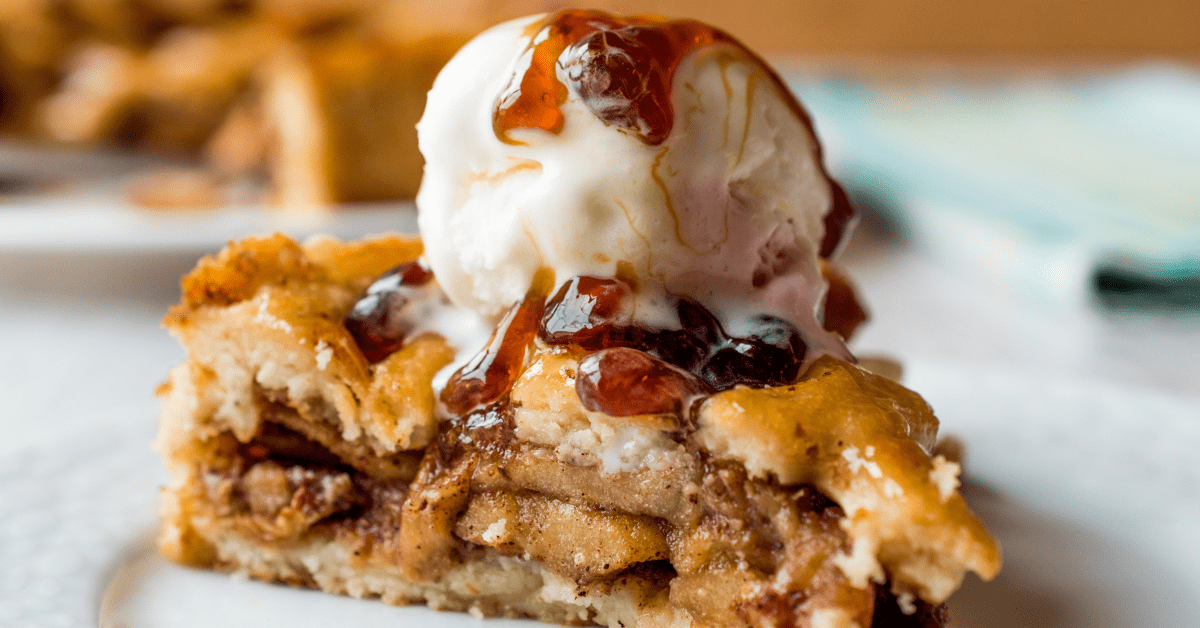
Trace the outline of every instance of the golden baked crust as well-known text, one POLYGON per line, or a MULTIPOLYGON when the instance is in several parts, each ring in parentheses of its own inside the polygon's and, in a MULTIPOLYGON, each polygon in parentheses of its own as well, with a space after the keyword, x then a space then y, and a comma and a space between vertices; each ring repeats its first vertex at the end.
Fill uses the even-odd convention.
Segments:
POLYGON ((378 275, 392 266, 415 259, 421 252, 420 242, 391 235, 354 244, 342 244, 329 239, 314 239, 303 247, 282 235, 233 243, 218 255, 204 258, 182 281, 183 301, 168 312, 163 325, 183 344, 188 354, 187 376, 204 402, 215 406, 193 430, 206 434, 229 430, 244 441, 255 433, 262 418, 262 394, 274 394, 303 415, 307 424, 332 426, 341 437, 381 455, 424 446, 434 433, 432 377, 453 355, 440 336, 423 335, 375 366, 368 363, 341 321, 364 288, 378 275))
POLYGON ((940 604, 957 588, 966 572, 972 570, 988 580, 1000 569, 1000 548, 957 493, 959 466, 939 455, 930 460, 938 425, 929 407, 918 395, 889 380, 832 358, 822 357, 794 386, 760 389, 737 388, 712 395, 698 412, 698 439, 715 458, 740 461, 753 477, 771 477, 784 484, 810 483, 841 505, 848 517, 843 526, 854 545, 841 564, 843 572, 858 584, 889 574, 895 589, 940 604))
POLYGON ((930 455, 938 423, 921 397, 893 382, 828 357, 819 359, 793 385, 758 389, 739 387, 711 395, 686 412, 616 417, 585 408, 574 388, 581 350, 532 342, 517 382, 499 403, 437 422, 431 380, 453 357, 445 341, 433 333, 418 334, 378 363, 369 363, 342 320, 374 277, 421 254, 419 241, 392 236, 351 243, 321 238, 301 244, 278 236, 234 243, 183 278, 183 301, 164 321, 189 354, 162 388, 164 411, 158 444, 173 479, 163 492, 162 552, 180 562, 397 604, 425 603, 437 608, 611 626, 841 626, 944 626, 941 604, 969 569, 989 579, 999 567, 999 550, 956 492, 958 465, 930 455))

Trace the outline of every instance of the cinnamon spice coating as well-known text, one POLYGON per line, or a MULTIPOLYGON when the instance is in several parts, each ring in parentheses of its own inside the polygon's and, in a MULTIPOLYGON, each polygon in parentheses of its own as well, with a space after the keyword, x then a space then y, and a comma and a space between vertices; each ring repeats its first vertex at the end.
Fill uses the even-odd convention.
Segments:
POLYGON ((171 560, 359 597, 563 623, 621 626, 944 626, 942 603, 968 569, 990 578, 1000 566, 998 549, 954 489, 956 465, 928 457, 938 424, 916 393, 844 362, 822 358, 792 386, 719 392, 680 412, 617 417, 586 409, 574 392, 579 352, 532 341, 524 369, 508 395, 457 418, 435 421, 431 381, 453 352, 436 334, 419 335, 373 366, 363 357, 339 321, 375 276, 420 254, 419 242, 392 237, 351 244, 322 239, 301 245, 280 236, 237 243, 199 265, 183 282, 184 299, 164 321, 188 350, 188 361, 171 372, 158 444, 173 478, 163 492, 161 549, 171 560))

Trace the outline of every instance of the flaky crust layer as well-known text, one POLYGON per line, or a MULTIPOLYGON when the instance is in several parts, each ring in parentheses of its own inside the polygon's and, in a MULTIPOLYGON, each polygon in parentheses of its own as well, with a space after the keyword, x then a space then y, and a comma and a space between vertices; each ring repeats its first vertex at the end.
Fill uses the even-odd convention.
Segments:
POLYGON ((847 518, 842 525, 853 541, 853 549, 842 561, 843 572, 861 586, 890 574, 894 589, 939 604, 959 587, 967 570, 992 579, 1000 569, 1000 548, 958 493, 960 466, 938 455, 930 459, 938 424, 927 404, 918 395, 891 381, 827 356, 818 360, 795 385, 763 389, 734 388, 706 399, 698 414, 698 439, 717 458, 742 462, 753 477, 772 477, 784 484, 812 483, 845 509, 847 518))
POLYGON ((369 364, 341 321, 366 287, 383 272, 420 255, 420 242, 391 235, 349 244, 321 238, 300 245, 281 235, 234 243, 183 278, 184 299, 163 321, 189 354, 160 390, 165 402, 158 445, 173 479, 163 492, 161 550, 174 561, 396 604, 425 603, 437 608, 616 626, 877 626, 882 608, 915 608, 932 619, 920 626, 941 626, 939 606, 970 569, 989 579, 999 567, 999 548, 957 495, 957 464, 930 455, 938 423, 922 398, 893 382, 832 358, 821 358, 794 384, 772 389, 735 388, 711 396, 683 414, 614 417, 584 409, 574 389, 580 354, 571 348, 530 344, 525 369, 501 407, 438 423, 431 381, 454 356, 443 338, 419 334, 379 363, 369 364))
POLYGON ((217 256, 207 257, 182 280, 183 302, 170 310, 163 324, 186 348, 192 381, 212 383, 196 387, 195 403, 207 406, 192 413, 200 420, 191 430, 209 434, 228 430, 247 441, 259 427, 262 409, 256 399, 258 390, 275 392, 303 414, 307 423, 335 426, 343 439, 382 455, 423 447, 434 434, 434 400, 430 383, 436 371, 451 361, 452 351, 439 336, 421 335, 378 364, 370 366, 341 321, 368 284, 387 269, 415 259, 421 252, 420 241, 390 235, 355 243, 343 243, 321 237, 302 246, 282 235, 233 243, 217 256))

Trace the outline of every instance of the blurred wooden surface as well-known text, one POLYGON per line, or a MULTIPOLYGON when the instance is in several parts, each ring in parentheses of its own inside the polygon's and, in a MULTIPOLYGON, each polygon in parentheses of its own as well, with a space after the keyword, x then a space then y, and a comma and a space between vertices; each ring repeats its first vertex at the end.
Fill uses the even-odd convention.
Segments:
MULTIPOLYGON (((1161 56, 1200 58, 1200 0, 1008 0, 985 2, 953 0, 753 0, 745 3, 726 0, 594 0, 591 4, 624 12, 650 12, 679 17, 692 17, 721 26, 757 50, 768 53, 903 54, 940 53, 1042 55, 1161 56)), ((544 2, 512 2, 533 7, 544 2)))

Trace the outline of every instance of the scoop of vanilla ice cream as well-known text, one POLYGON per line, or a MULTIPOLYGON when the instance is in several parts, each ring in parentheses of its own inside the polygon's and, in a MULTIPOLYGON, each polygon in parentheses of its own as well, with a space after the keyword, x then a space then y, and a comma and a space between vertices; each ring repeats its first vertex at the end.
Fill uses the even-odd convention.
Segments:
MULTIPOLYGON (((496 99, 514 75, 530 67, 529 28, 541 15, 504 23, 481 34, 463 48, 442 71, 429 94, 425 114, 418 126, 420 148, 427 164, 417 201, 420 227, 430 265, 449 298, 486 316, 496 316, 524 296, 538 268, 551 267, 559 283, 577 275, 613 276, 618 262, 628 262, 644 283, 696 299, 714 312, 730 333, 738 334, 755 314, 770 313, 795 323, 813 351, 847 356, 840 339, 822 330, 817 315, 827 286, 820 273, 818 252, 824 231, 823 218, 832 206, 832 190, 821 166, 815 138, 760 61, 730 45, 703 47, 684 58, 675 74, 671 92, 675 119, 672 133, 659 145, 649 145, 635 134, 604 123, 572 92, 561 109, 566 121, 558 135, 533 128, 508 132, 519 144, 501 142, 492 125, 496 99)), ((645 320, 663 315, 649 306, 637 310, 645 320)))

